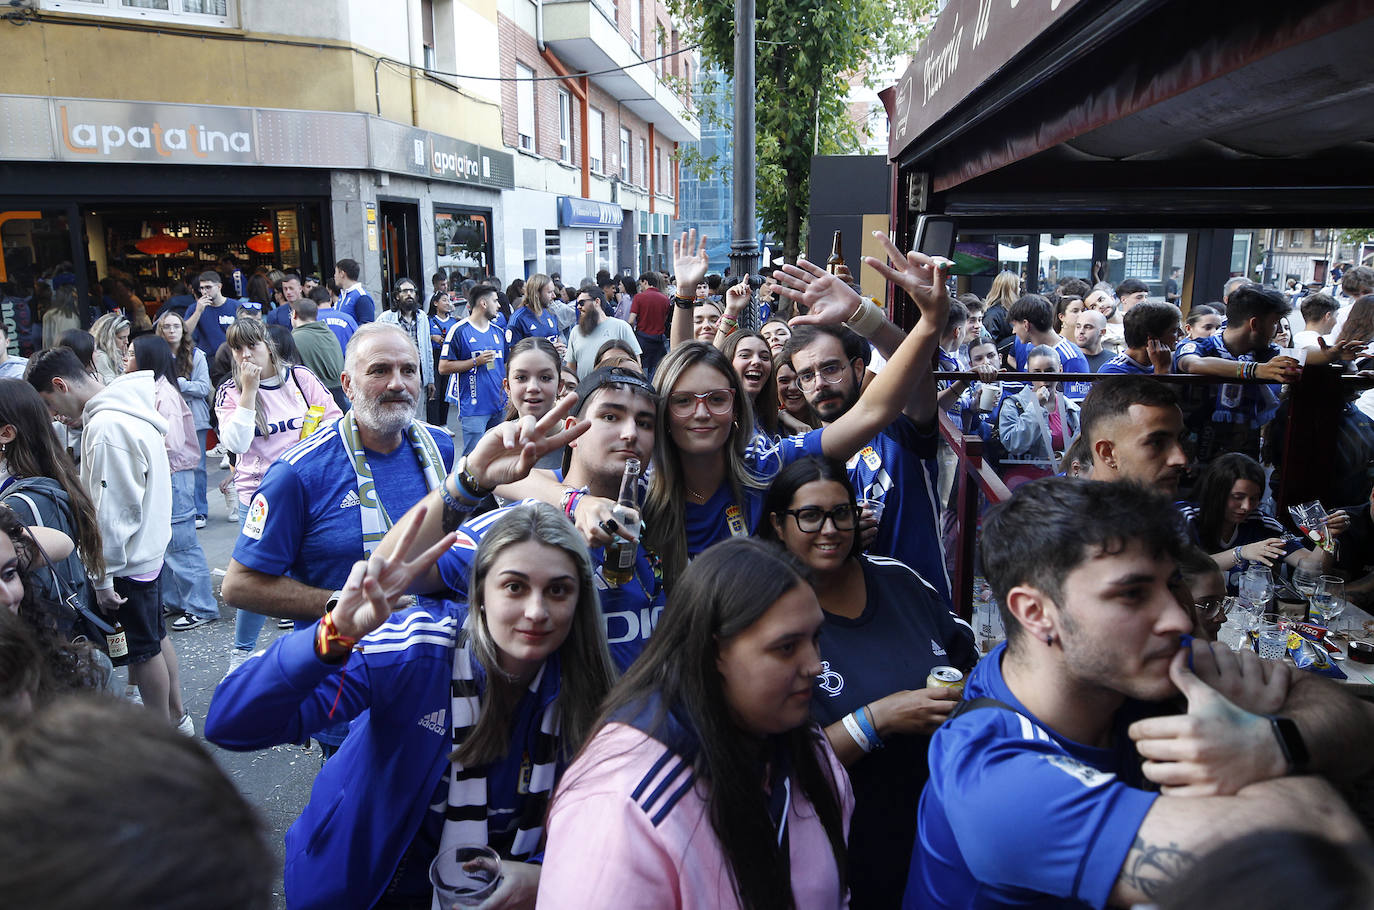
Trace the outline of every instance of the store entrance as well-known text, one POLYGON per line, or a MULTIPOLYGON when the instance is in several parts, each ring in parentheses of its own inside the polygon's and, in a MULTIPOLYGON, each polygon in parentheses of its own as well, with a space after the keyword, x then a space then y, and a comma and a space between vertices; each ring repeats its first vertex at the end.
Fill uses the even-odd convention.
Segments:
POLYGON ((420 287, 426 286, 421 270, 418 204, 411 202, 389 201, 379 200, 381 245, 382 284, 383 290, 389 297, 396 278, 409 277, 420 287))

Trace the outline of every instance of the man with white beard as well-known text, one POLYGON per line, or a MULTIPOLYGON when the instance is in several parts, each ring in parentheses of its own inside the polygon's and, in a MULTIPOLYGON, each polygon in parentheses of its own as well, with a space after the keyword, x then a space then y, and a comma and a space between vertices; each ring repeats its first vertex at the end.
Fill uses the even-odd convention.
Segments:
MULTIPOLYGON (((298 627, 318 621, 342 588, 355 561, 368 557, 394 521, 442 483, 454 464, 454 442, 448 430, 426 424, 413 417, 422 390, 419 354, 413 341, 397 326, 378 322, 361 326, 348 343, 342 376, 344 392, 353 409, 334 423, 313 433, 270 466, 252 500, 221 589, 225 600, 252 611, 297 621, 298 627)), ((231 669, 248 656, 248 651, 232 654, 231 669)), ((319 737, 328 755, 333 737, 326 733, 319 737)))

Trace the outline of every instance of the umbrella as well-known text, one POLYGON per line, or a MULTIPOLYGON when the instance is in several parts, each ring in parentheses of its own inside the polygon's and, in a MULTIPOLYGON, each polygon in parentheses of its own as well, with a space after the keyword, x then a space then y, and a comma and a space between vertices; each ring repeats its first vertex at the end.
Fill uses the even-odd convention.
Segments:
POLYGON ((174 237, 164 232, 159 233, 138 241, 133 245, 141 252, 152 255, 168 255, 185 251, 189 246, 189 241, 174 237))
POLYGON ((1013 247, 1002 244, 998 244, 998 258, 1000 262, 1026 262, 1028 255, 1028 246, 1013 247))

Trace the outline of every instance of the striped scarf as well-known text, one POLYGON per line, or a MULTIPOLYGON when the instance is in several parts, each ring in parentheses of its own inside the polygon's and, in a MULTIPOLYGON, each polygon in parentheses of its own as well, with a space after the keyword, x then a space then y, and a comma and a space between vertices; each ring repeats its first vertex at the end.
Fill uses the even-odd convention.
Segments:
MULTIPOLYGON (((338 420, 339 436, 355 469, 363 536, 362 541, 365 554, 369 557, 393 524, 376 491, 372 471, 365 457, 365 452, 357 424, 356 413, 351 410, 338 420)), ((422 470, 427 491, 437 490, 445 477, 444 461, 438 447, 424 423, 412 419, 405 433, 422 470)))
MULTIPOLYGON (((560 729, 560 714, 557 696, 560 673, 559 660, 556 654, 549 657, 530 683, 528 689, 541 702, 546 702, 532 749, 525 753, 519 777, 518 828, 511 851, 511 860, 523 861, 539 850, 543 837, 543 823, 556 776, 560 729)), ((486 777, 481 769, 467 769, 455 761, 452 765, 448 802, 440 843, 440 852, 462 845, 488 844, 487 809, 488 798, 486 777)), ((483 669, 472 655, 470 643, 465 632, 461 632, 455 651, 452 684, 452 736, 455 750, 462 745, 475 727, 481 710, 479 675, 484 675, 483 669)), ((523 744, 512 743, 512 752, 523 751, 523 744)))

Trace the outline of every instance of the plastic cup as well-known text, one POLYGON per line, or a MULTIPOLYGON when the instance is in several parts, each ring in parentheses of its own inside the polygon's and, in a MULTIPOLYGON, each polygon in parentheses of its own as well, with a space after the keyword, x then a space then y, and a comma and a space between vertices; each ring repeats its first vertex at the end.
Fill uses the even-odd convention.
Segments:
POLYGON ((493 849, 485 845, 464 845, 441 850, 429 867, 429 875, 441 908, 478 906, 492 896, 502 881, 501 857, 493 849))
POLYGON ((880 523, 884 509, 884 502, 876 499, 866 499, 858 499, 856 503, 864 515, 871 518, 876 523, 880 523))

